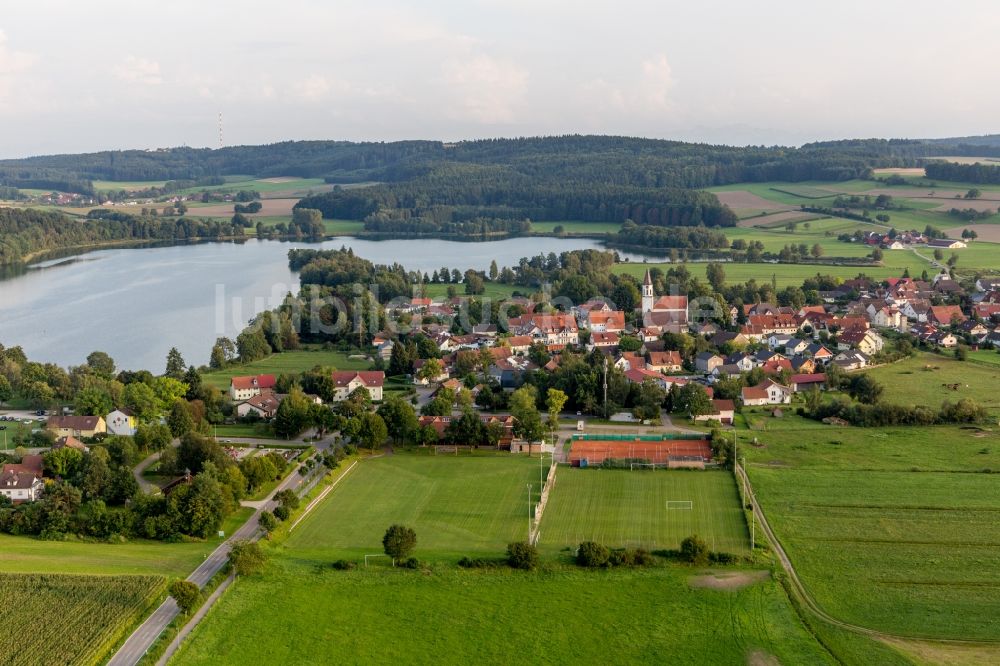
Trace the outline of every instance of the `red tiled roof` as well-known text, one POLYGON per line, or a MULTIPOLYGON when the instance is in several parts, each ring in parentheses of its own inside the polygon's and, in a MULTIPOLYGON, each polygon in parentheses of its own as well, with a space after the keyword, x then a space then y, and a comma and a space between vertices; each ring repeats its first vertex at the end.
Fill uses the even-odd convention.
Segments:
POLYGON ((232 377, 231 382, 231 386, 237 390, 245 390, 254 388, 263 389, 273 389, 276 384, 276 380, 275 375, 267 374, 252 376, 240 376, 232 377))
POLYGON ((344 387, 351 383, 355 378, 359 378, 366 387, 371 388, 383 386, 385 375, 383 371, 336 371, 331 374, 336 387, 344 387))

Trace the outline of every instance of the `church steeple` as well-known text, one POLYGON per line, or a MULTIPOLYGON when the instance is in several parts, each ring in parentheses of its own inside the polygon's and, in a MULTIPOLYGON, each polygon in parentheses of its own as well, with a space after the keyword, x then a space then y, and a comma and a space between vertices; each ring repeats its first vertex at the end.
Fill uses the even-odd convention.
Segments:
POLYGON ((642 286, 642 295, 641 300, 643 313, 651 311, 653 309, 654 301, 654 296, 653 283, 649 269, 646 270, 642 286))

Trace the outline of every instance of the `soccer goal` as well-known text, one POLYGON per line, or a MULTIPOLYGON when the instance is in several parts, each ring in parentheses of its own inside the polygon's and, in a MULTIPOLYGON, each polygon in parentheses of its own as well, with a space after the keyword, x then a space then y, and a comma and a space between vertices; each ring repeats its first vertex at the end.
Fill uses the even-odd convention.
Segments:
POLYGON ((668 469, 668 463, 648 463, 634 462, 630 464, 630 469, 634 471, 637 470, 647 470, 664 469, 668 469))
POLYGON ((693 510, 693 501, 687 500, 673 500, 675 501, 668 500, 666 503, 666 510, 693 510))

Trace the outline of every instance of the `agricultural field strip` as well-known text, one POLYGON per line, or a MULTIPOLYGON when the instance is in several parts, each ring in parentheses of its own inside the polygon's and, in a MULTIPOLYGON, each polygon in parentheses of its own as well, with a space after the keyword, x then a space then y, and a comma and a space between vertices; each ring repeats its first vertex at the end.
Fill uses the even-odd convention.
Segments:
POLYGON ((0 575, 0 642, 5 648, 0 654, 0 664, 24 666, 58 663, 85 664, 97 661, 121 639, 163 593, 166 581, 160 576, 87 576, 56 574, 5 574, 0 575))

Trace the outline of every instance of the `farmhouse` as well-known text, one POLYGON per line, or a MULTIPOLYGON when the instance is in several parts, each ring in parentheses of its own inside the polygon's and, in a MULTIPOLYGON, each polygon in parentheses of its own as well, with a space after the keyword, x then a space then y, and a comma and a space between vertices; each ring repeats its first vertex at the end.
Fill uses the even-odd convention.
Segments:
POLYGON ((250 376, 236 376, 231 378, 230 389, 230 393, 231 399, 235 402, 239 402, 247 400, 266 391, 273 391, 276 384, 275 376, 270 374, 250 376))
POLYGON ((928 242, 928 246, 933 248, 956 249, 966 248, 967 244, 960 240, 944 238, 946 239, 933 239, 928 242))
POLYGON ((98 434, 107 433, 106 421, 101 416, 52 416, 47 420, 46 429, 54 434, 57 438, 69 436, 80 437, 93 437, 98 434))
POLYGON ((944 305, 942 306, 932 306, 930 309, 930 315, 927 321, 943 326, 948 326, 966 321, 966 317, 959 306, 955 305, 944 305))
POLYGON ((355 390, 359 388, 365 388, 374 402, 382 401, 385 375, 383 371, 336 371, 331 374, 335 387, 333 400, 339 402, 344 400, 355 390))

